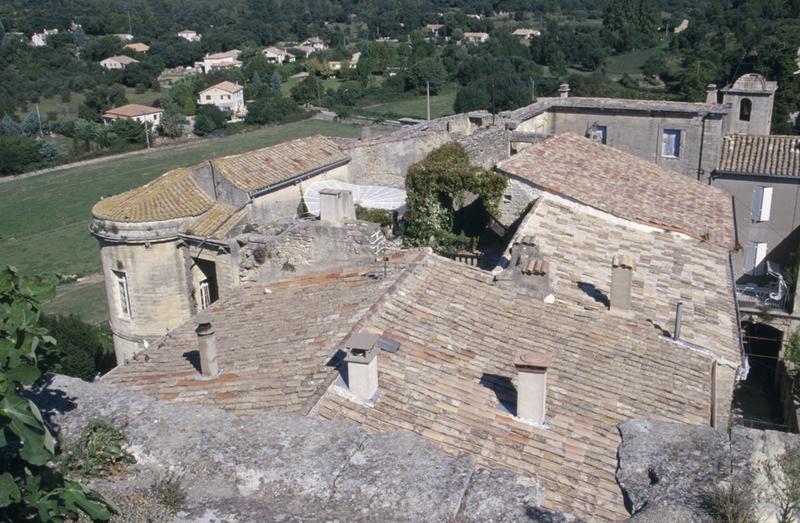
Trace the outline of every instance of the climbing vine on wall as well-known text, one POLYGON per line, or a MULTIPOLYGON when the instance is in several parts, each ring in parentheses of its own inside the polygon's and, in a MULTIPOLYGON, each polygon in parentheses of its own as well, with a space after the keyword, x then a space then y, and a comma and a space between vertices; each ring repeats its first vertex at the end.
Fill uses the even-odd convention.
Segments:
POLYGON ((431 151, 424 159, 410 167, 406 177, 407 207, 404 219, 404 237, 409 244, 430 246, 439 251, 474 250, 477 240, 456 231, 456 210, 463 207, 468 197, 475 195, 485 210, 496 217, 499 210, 499 203, 508 181, 503 176, 471 164, 464 148, 456 142, 451 142, 431 151))

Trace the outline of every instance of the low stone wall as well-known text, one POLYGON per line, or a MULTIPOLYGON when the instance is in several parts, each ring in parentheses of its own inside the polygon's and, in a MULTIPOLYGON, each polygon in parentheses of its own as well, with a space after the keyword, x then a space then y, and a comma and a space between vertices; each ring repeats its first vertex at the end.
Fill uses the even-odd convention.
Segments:
POLYGON ((238 263, 240 282, 267 282, 293 274, 324 270, 372 261, 384 251, 385 238, 378 224, 361 221, 350 221, 339 227, 323 224, 317 220, 301 220, 294 223, 261 228, 238 237, 235 241, 237 248, 232 251, 238 263))
POLYGON ((242 420, 223 410, 197 406, 183 406, 97 383, 90 384, 74 378, 56 376, 33 398, 69 443, 75 441, 82 427, 92 419, 104 419, 123 429, 137 463, 120 475, 93 485, 113 498, 134 492, 145 492, 155 479, 167 473, 178 474, 187 493, 186 501, 174 521, 186 522, 209 521, 263 522, 274 521, 372 521, 453 522, 522 521, 575 522, 574 518, 539 508, 546 493, 535 478, 506 471, 477 469, 470 456, 448 454, 418 435, 407 433, 370 434, 356 425, 281 414, 268 413, 242 420))

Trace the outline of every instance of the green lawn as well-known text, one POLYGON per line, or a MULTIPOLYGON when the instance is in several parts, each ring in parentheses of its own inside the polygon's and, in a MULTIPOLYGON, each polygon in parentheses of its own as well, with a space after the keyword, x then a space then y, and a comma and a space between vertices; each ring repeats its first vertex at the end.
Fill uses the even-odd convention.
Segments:
MULTIPOLYGON (((39 108, 42 119, 45 121, 49 113, 55 113, 59 119, 73 118, 77 118, 79 106, 84 102, 84 95, 81 93, 73 93, 71 95, 70 101, 66 103, 62 101, 60 96, 51 97, 42 99, 39 103, 39 108)), ((154 91, 148 90, 143 93, 137 94, 133 88, 126 88, 126 97, 129 103, 135 103, 145 105, 151 105, 156 99, 166 97, 168 91, 154 91)), ((29 113, 36 110, 35 104, 29 104, 28 108, 23 112, 18 113, 18 117, 22 119, 29 113)))
MULTIPOLYGON (((319 133, 338 136, 357 137, 361 131, 357 126, 311 120, 297 122, 213 140, 205 140, 185 149, 160 151, 136 157, 109 161, 90 166, 69 168, 0 185, 0 263, 14 265, 25 274, 52 273, 87 275, 101 270, 96 240, 87 233, 91 206, 102 197, 118 193, 143 184, 172 168, 191 165, 212 157, 243 152, 298 137, 319 133)), ((56 299, 56 308, 89 317, 96 316, 101 307, 97 302, 101 294, 96 287, 86 286, 69 297, 63 295, 56 299)))
MULTIPOLYGON (((358 112, 373 115, 381 115, 409 117, 423 119, 427 118, 427 110, 426 95, 421 95, 408 99, 390 102, 374 105, 359 109, 358 112)), ((446 86, 438 96, 431 96, 431 118, 436 118, 448 115, 453 114, 453 103, 455 99, 456 89, 451 86, 446 86)))

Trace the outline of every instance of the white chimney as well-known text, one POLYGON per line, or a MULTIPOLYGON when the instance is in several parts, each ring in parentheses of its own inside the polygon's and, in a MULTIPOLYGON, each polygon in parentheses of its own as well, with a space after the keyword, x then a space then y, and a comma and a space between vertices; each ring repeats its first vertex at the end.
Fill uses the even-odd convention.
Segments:
POLYGON ((346 342, 348 353, 345 359, 347 364, 348 384, 349 391, 357 398, 365 401, 374 397, 378 388, 378 364, 377 355, 379 350, 375 345, 380 335, 366 331, 362 331, 351 336, 346 342))
POLYGON ((568 98, 570 90, 570 87, 568 83, 564 83, 560 84, 559 89, 558 88, 560 98, 568 98))
POLYGON ((337 225, 341 225, 346 219, 355 219, 355 211, 352 192, 348 190, 334 189, 323 189, 319 191, 320 197, 320 220, 323 222, 337 225))
POLYGON ((202 311, 194 318, 197 324, 196 331, 200 359, 201 373, 204 377, 212 377, 218 374, 217 353, 215 334, 211 321, 212 321, 211 315, 206 311, 202 311))
POLYGON ((521 354, 514 363, 518 373, 517 412, 519 418, 539 424, 543 423, 545 419, 547 387, 547 370, 551 362, 551 356, 529 352, 521 354))
POLYGON ((634 262, 631 255, 620 254, 613 257, 612 262, 612 277, 610 299, 610 309, 613 311, 629 311, 631 308, 631 303, 632 275, 634 267, 634 262))

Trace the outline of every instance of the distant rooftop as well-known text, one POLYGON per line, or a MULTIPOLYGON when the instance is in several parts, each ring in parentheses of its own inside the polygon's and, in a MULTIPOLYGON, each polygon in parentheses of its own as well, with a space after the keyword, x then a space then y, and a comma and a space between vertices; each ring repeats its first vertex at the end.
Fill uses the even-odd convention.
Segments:
POLYGON ((117 56, 112 56, 105 59, 103 61, 109 60, 110 61, 116 61, 122 64, 128 64, 139 63, 139 61, 131 57, 124 55, 115 55, 117 56))
POLYGON ((244 88, 240 85, 229 81, 224 81, 213 85, 212 85, 201 91, 198 93, 200 94, 213 89, 219 89, 231 93, 236 93, 242 90, 244 88))
POLYGON ((164 112, 163 108, 159 108, 138 104, 128 104, 121 106, 107 110, 103 115, 104 117, 108 116, 112 117, 117 116, 133 117, 142 116, 164 112))
POLYGON ((800 177, 800 136, 766 135, 745 135, 735 134, 725 136, 722 143, 720 160, 716 171, 721 173, 786 177, 800 177))
POLYGON ((569 132, 552 136, 542 143, 529 146, 516 155, 497 164, 498 170, 528 182, 546 191, 561 195, 623 218, 658 227, 674 230, 731 249, 736 245, 731 198, 729 194, 717 188, 665 169, 635 156, 569 132))

